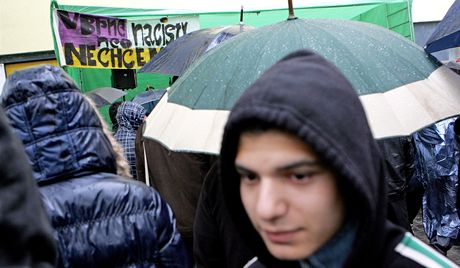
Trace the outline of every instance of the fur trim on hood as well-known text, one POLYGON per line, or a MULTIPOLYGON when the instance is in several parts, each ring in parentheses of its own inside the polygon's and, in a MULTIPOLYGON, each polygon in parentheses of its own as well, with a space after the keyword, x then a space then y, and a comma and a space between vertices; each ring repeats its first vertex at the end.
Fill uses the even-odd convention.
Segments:
POLYGON ((86 100, 91 103, 91 105, 94 109, 101 123, 102 128, 103 132, 106 136, 112 146, 115 155, 116 163, 117 175, 119 175, 128 178, 132 178, 130 171, 129 165, 124 153, 122 146, 116 141, 113 135, 108 126, 108 125, 102 117, 95 104, 89 97, 85 96, 86 100))

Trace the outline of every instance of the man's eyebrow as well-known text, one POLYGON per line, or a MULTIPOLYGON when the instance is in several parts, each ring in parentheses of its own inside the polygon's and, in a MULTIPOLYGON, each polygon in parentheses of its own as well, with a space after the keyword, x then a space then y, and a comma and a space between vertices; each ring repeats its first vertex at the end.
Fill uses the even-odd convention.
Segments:
POLYGON ((276 170, 279 172, 287 171, 288 170, 293 169, 304 166, 320 166, 320 164, 318 161, 314 160, 301 160, 296 162, 288 164, 284 166, 278 167, 276 170))
POLYGON ((236 170, 240 173, 246 174, 253 173, 254 173, 253 171, 249 170, 249 169, 237 164, 235 164, 236 170))
MULTIPOLYGON (((320 166, 320 164, 318 161, 314 160, 301 160, 296 162, 288 164, 287 165, 276 168, 276 171, 281 172, 300 167, 305 166, 320 166)), ((235 164, 236 170, 240 173, 248 174, 251 173, 255 173, 249 169, 238 164, 235 164)))

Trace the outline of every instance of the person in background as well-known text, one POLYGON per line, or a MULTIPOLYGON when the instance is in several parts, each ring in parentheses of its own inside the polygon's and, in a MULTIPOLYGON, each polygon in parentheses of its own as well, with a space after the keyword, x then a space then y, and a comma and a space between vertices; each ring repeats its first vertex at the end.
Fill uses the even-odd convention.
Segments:
POLYGON ((446 255, 453 245, 460 245, 460 220, 456 204, 458 187, 458 164, 460 157, 459 148, 456 141, 455 126, 455 118, 450 118, 424 128, 413 134, 416 147, 416 167, 417 177, 424 190, 422 208, 422 220, 425 233, 429 240, 431 245, 444 255, 446 255))
POLYGON ((268 267, 433 267, 457 267, 453 263, 406 231, 386 219, 386 170, 384 162, 370 130, 363 107, 351 84, 335 66, 313 52, 301 50, 288 55, 270 68, 244 92, 232 109, 225 127, 220 152, 220 171, 224 200, 237 230, 257 257, 244 266, 251 267, 262 264, 268 267))
POLYGON ((46 65, 15 72, 6 79, 1 101, 15 133, 23 142, 28 159, 33 169, 33 176, 39 188, 45 208, 53 228, 53 234, 58 246, 57 267, 192 267, 192 263, 181 237, 177 230, 173 213, 169 206, 154 189, 131 179, 128 167, 120 146, 114 139, 92 103, 82 94, 75 84, 63 70, 54 66, 46 65))
POLYGON ((0 109, 0 239, 0 267, 54 267, 56 259, 57 253, 55 242, 53 238, 51 226, 44 210, 36 184, 32 177, 32 172, 22 144, 13 133, 9 125, 2 109, 0 109))
POLYGON ((146 117, 146 111, 143 106, 139 104, 134 102, 126 101, 121 104, 118 108, 116 118, 118 125, 118 129, 114 136, 117 141, 122 145, 124 152, 130 166, 130 171, 133 178, 137 180, 136 159, 135 145, 136 137, 136 132, 141 125, 144 121, 146 117))
POLYGON ((117 131, 118 127, 118 125, 116 117, 118 111, 118 107, 120 106, 122 102, 118 101, 110 105, 109 110, 109 115, 112 125, 112 132, 114 135, 117 131))
POLYGON ((376 141, 384 160, 388 172, 386 172, 387 176, 386 180, 388 183, 388 204, 387 217, 392 222, 407 230, 412 232, 411 223, 417 214, 421 204, 421 198, 417 204, 412 203, 416 201, 411 196, 412 193, 408 193, 409 183, 414 176, 415 170, 415 158, 414 153, 415 149, 411 136, 405 136, 403 137, 394 137, 382 139, 376 141), (415 207, 415 211, 411 210, 415 207))
MULTIPOLYGON (((457 117, 454 124, 455 141, 458 149, 459 148, 460 150, 460 117, 457 117)), ((457 213, 459 216, 460 219, 460 184, 457 176, 457 186, 456 205, 457 213)), ((460 159, 458 163, 457 164, 459 169, 460 167, 460 159)))

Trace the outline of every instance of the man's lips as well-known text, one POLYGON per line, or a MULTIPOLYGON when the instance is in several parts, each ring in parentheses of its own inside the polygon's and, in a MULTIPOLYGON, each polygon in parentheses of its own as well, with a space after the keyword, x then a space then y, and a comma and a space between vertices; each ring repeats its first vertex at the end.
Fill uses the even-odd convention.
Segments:
POLYGON ((268 239, 273 243, 281 244, 285 244, 290 243, 293 238, 302 230, 300 229, 293 229, 291 230, 263 230, 263 232, 268 239))

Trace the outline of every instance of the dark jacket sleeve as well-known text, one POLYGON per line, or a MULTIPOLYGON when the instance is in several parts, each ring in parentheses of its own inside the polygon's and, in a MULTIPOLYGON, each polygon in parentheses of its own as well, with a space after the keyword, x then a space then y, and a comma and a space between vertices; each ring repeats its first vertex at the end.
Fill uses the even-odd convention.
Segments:
POLYGON ((172 210, 166 202, 162 200, 158 193, 156 195, 159 200, 158 204, 162 207, 159 209, 157 230, 161 233, 157 234, 158 240, 161 267, 175 267, 180 268, 189 267, 193 267, 193 263, 192 259, 178 230, 177 231, 176 222, 172 210))
POLYGON ((409 135, 409 137, 403 137, 389 138, 377 141, 380 150, 383 156, 388 169, 387 178, 388 183, 389 199, 391 200, 404 198, 408 183, 413 176, 415 169, 415 151, 412 139, 409 135))
POLYGON ((414 147, 411 137, 395 137, 376 141, 383 156, 386 169, 385 170, 385 175, 387 183, 388 191, 387 218, 393 222, 407 230, 411 230, 406 199, 408 184, 412 177, 415 169, 414 166, 414 147))
POLYGON ((53 267, 56 257, 56 250, 51 232, 51 228, 46 215, 44 212, 36 183, 33 179, 31 169, 24 151, 22 143, 14 136, 7 123, 3 110, 0 110, 0 266, 43 267, 53 267))
POLYGON ((197 267, 204 267, 208 268, 217 267, 242 267, 255 256, 247 246, 234 225, 224 202, 220 179, 218 172, 218 166, 216 162, 212 167, 206 176, 198 204, 194 225, 194 230, 193 252, 197 267))
POLYGON ((221 194, 219 190, 217 182, 218 177, 216 166, 214 165, 206 177, 202 189, 198 203, 195 218, 193 232, 194 237, 193 244, 193 252, 194 258, 198 267, 226 267, 224 247, 223 249, 222 245, 223 238, 219 238, 219 234, 216 217, 212 215, 216 209, 212 208, 216 203, 215 195, 221 194))

